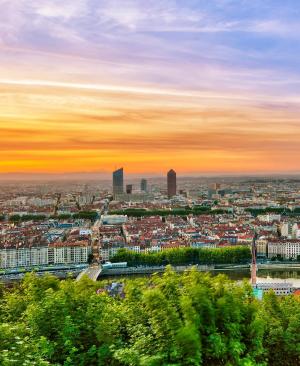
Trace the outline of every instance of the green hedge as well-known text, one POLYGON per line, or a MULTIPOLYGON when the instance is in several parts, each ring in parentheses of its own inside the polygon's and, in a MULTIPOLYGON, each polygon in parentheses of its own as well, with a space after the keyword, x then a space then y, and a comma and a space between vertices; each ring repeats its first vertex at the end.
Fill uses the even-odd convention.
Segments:
POLYGON ((180 216, 186 216, 191 214, 196 215, 210 214, 212 215, 228 213, 226 211, 219 209, 213 210, 209 207, 202 206, 198 206, 194 208, 175 208, 171 210, 161 209, 150 210, 142 209, 132 209, 116 210, 110 211, 110 214, 125 215, 132 217, 136 217, 157 216, 167 216, 171 215, 180 216))
POLYGON ((153 253, 135 253, 128 250, 120 249, 116 255, 110 260, 113 262, 127 262, 128 266, 149 265, 165 265, 169 264, 174 265, 202 264, 206 265, 215 264, 238 264, 249 263, 251 257, 251 253, 249 247, 241 246, 234 247, 214 248, 211 249, 207 248, 189 248, 171 249, 153 253))
POLYGON ((261 208, 255 209, 257 208, 248 208, 244 210, 248 212, 249 212, 254 216, 262 215, 270 213, 276 214, 287 215, 295 213, 296 215, 297 211, 291 211, 290 209, 286 208, 270 207, 264 208, 266 209, 261 208))
POLYGON ((9 216, 9 221, 14 222, 31 221, 31 220, 36 221, 42 221, 46 219, 46 215, 33 215, 29 214, 23 215, 16 215, 18 214, 9 216))
MULTIPOLYGON (((48 218, 53 219, 64 220, 73 218, 74 219, 88 219, 93 221, 97 219, 98 215, 98 213, 94 211, 80 211, 80 212, 73 214, 61 214, 56 216, 52 215, 48 218)), ((30 220, 37 221, 42 221, 47 219, 47 215, 36 215, 29 214, 25 215, 13 215, 9 216, 9 221, 13 222, 32 221, 30 220)))

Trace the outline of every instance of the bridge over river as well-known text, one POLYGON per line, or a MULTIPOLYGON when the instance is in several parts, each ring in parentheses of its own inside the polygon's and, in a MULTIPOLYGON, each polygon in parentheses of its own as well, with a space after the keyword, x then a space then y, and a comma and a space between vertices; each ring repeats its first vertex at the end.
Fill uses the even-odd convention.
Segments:
POLYGON ((96 282, 102 271, 102 266, 99 264, 93 264, 87 268, 83 271, 77 276, 76 281, 78 281, 85 275, 86 275, 92 280, 96 282))
MULTIPOLYGON (((79 274, 76 279, 77 281, 81 279, 83 275, 87 275, 91 280, 96 281, 99 277, 112 276, 140 274, 151 274, 157 272, 164 272, 166 266, 141 266, 137 267, 115 268, 110 269, 104 268, 98 264, 92 264, 92 265, 79 274)), ((249 265, 241 265, 237 266, 231 265, 224 265, 219 267, 212 265, 184 265, 182 266, 173 266, 172 268, 177 272, 182 272, 193 267, 194 267, 199 271, 216 271, 220 270, 227 271, 225 270, 244 269, 249 269, 249 265)))

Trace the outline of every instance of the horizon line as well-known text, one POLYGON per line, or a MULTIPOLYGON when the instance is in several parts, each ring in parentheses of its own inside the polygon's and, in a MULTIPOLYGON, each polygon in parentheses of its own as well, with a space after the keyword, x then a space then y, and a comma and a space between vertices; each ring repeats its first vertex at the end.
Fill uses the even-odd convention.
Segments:
MULTIPOLYGON (((113 172, 48 172, 0 172, 0 180, 28 180, 32 179, 35 180, 56 179, 61 180, 76 179, 81 180, 87 179, 110 180, 113 172)), ((254 172, 189 172, 181 173, 175 170, 179 179, 188 178, 197 178, 228 177, 295 177, 300 176, 300 172, 254 172)), ((145 178, 151 179, 152 178, 165 178, 167 172, 166 170, 165 174, 150 172, 135 173, 131 172, 125 175, 132 179, 145 178)))

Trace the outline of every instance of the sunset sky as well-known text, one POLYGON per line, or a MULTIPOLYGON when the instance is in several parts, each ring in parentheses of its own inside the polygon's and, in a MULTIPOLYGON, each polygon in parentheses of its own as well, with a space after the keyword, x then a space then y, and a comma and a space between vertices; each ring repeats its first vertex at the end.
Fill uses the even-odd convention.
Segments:
POLYGON ((216 173, 300 173, 300 2, 296 0, 160 0, 105 0, 0 0, 0 173, 14 173, 110 172, 116 167, 123 166, 127 173, 163 173, 171 167, 181 174, 216 173))

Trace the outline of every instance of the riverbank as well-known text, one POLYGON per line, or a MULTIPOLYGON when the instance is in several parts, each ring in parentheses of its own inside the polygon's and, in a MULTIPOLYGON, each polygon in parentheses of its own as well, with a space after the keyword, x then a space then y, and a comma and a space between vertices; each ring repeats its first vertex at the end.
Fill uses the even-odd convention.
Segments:
POLYGON ((281 263, 275 262, 277 263, 261 263, 257 264, 257 268, 260 269, 299 269, 300 271, 300 263, 291 262, 287 263, 281 263))
MULTIPOLYGON (((4 274, 0 274, 0 282, 7 283, 20 281, 27 272, 34 272, 41 276, 46 273, 50 273, 61 279, 69 277, 76 278, 77 276, 88 265, 80 265, 80 268, 73 266, 69 266, 65 268, 55 268, 51 267, 39 268, 33 268, 26 270, 22 269, 17 272, 15 268, 13 271, 8 271, 4 274)), ((250 262, 249 264, 233 265, 235 264, 201 265, 196 265, 174 266, 172 267, 178 272, 182 272, 195 266, 198 271, 210 272, 213 276, 221 273, 225 274, 230 278, 234 280, 240 280, 244 278, 250 278, 250 262)), ((300 278, 300 263, 290 262, 292 263, 266 263, 258 264, 258 276, 262 276, 264 278, 280 278, 280 280, 297 279, 297 285, 300 285, 298 281, 300 278)), ((161 273, 165 270, 165 266, 152 266, 150 267, 132 267, 113 269, 108 269, 102 270, 99 280, 103 278, 114 277, 113 278, 140 275, 150 275, 157 272, 161 273)))
MULTIPOLYGON (((165 271, 166 266, 140 266, 136 267, 119 268, 109 269, 102 269, 101 273, 99 277, 101 279, 102 277, 113 276, 136 275, 142 274, 148 275, 146 274, 160 273, 165 271)), ((193 265, 175 266, 171 266, 175 271, 180 273, 185 271, 194 267, 199 271, 209 272, 213 271, 237 270, 245 269, 249 269, 251 265, 247 264, 239 265, 226 264, 224 265, 193 265)))
POLYGON ((38 276, 42 276, 46 273, 50 273, 54 275, 60 279, 64 279, 68 277, 75 278, 88 266, 86 265, 74 265, 70 266, 57 266, 39 267, 23 268, 7 270, 0 272, 0 282, 7 284, 8 283, 17 282, 23 279, 26 273, 35 272, 38 276))
MULTIPOLYGON (((291 268, 279 269, 272 265, 265 269, 258 269, 257 274, 257 283, 266 283, 270 282, 274 283, 287 282, 291 283, 295 289, 300 288, 300 268, 293 269, 291 268)), ((198 266, 198 272, 209 272, 214 277, 220 274, 224 274, 231 280, 240 282, 246 279, 250 281, 251 274, 250 269, 250 265, 245 265, 241 266, 218 266, 218 268, 211 266, 198 266)), ((135 277, 147 277, 154 273, 163 273, 164 268, 152 268, 152 270, 144 271, 123 270, 116 273, 116 271, 105 272, 97 279, 100 281, 106 279, 117 281, 128 279, 135 277)), ((178 266, 173 268, 179 273, 191 268, 193 266, 178 266)))

